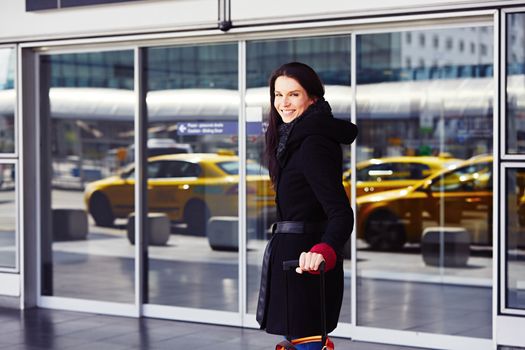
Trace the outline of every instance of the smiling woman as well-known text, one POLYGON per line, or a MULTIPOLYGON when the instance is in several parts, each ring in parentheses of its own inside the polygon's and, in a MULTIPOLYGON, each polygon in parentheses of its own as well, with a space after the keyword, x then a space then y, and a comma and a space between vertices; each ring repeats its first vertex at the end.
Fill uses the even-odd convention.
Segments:
POLYGON ((293 78, 285 76, 280 76, 275 80, 274 105, 282 119, 285 123, 289 123, 301 115, 314 102, 313 98, 309 96, 305 89, 293 78))
MULTIPOLYGON (((261 284, 258 302, 257 317, 260 327, 269 333, 284 335, 290 340, 322 334, 322 341, 316 341, 317 345, 308 349, 324 349, 327 333, 333 331, 337 325, 342 304, 344 285, 343 262, 343 250, 353 228, 353 213, 341 181, 343 156, 341 144, 350 145, 357 135, 357 127, 349 121, 337 119, 333 116, 329 102, 324 99, 325 91, 324 86, 314 69, 302 62, 293 62, 280 65, 270 76, 270 97, 272 106, 269 116, 269 125, 265 135, 266 141, 266 157, 272 182, 276 190, 276 203, 278 210, 278 217, 272 228, 272 236, 267 245, 262 263, 261 284), (322 293, 321 307, 311 303, 319 294, 319 280, 314 275, 319 274, 319 266, 326 266, 326 279, 320 283, 326 284, 327 294, 322 293), (302 277, 294 276, 287 278, 287 269, 283 270, 284 261, 299 259, 294 271, 302 277)), ((306 349, 307 344, 301 344, 296 349, 306 349)))

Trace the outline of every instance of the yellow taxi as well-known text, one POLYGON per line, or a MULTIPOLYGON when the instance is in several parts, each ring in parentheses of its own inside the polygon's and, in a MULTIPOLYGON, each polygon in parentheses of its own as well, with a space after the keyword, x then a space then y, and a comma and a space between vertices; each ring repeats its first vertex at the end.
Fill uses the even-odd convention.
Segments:
MULTIPOLYGON (((394 157, 375 158, 360 162, 356 166, 357 171, 356 186, 356 195, 359 196, 410 186, 435 173, 444 169, 453 169, 463 160, 449 157, 433 156, 398 156, 394 157)), ((347 195, 350 195, 350 185, 351 173, 348 169, 343 175, 347 195)))
POLYGON ((424 228, 432 226, 449 226, 466 228, 470 234, 472 244, 492 244, 492 156, 479 156, 462 163, 453 169, 443 170, 430 176, 414 185, 399 189, 361 196, 357 198, 358 215, 356 224, 358 237, 364 239, 373 249, 386 250, 393 250, 401 248, 407 242, 419 242, 424 228))
MULTIPOLYGON (((205 235, 207 220, 212 216, 238 216, 238 204, 239 162, 238 156, 207 153, 183 153, 179 154, 163 155, 149 158, 147 168, 148 184, 147 199, 149 212, 165 212, 172 222, 185 223, 188 232, 197 235, 205 235)), ((134 167, 130 167, 121 174, 90 183, 85 187, 84 198, 87 209, 98 226, 113 226, 115 218, 125 218, 134 211, 134 197, 135 171, 134 167)), ((247 211, 248 218, 258 219, 269 216, 268 221, 274 220, 268 213, 275 207, 274 194, 268 172, 263 166, 249 160, 246 165, 247 211)))

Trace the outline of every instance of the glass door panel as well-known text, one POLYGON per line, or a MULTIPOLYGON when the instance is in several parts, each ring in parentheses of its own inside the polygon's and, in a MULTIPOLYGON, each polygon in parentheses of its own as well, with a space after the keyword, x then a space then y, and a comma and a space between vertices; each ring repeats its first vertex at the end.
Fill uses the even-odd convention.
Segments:
POLYGON ((16 60, 15 49, 11 48, 0 48, 0 154, 7 154, 15 152, 15 107, 16 103, 15 86, 15 67, 16 60))
MULTIPOLYGON (((246 101, 247 119, 246 129, 247 175, 264 177, 264 181, 256 186, 247 185, 247 235, 247 264, 247 312, 252 314, 256 313, 263 253, 269 236, 269 227, 276 218, 275 194, 271 185, 263 156, 264 150, 264 133, 266 129, 270 103, 268 81, 272 72, 282 64, 294 61, 306 63, 316 70, 324 84, 326 92, 325 97, 330 104, 335 117, 349 120, 351 112, 350 61, 350 36, 329 36, 325 37, 255 41, 248 42, 246 51, 247 81, 246 101)), ((350 282, 351 262, 348 255, 344 263, 345 273, 345 289, 343 305, 340 318, 341 322, 351 323, 350 302, 350 282)), ((346 177, 342 180, 348 192, 350 185, 350 146, 343 146, 344 164, 346 177)))
POLYGON ((506 191, 505 195, 506 199, 506 230, 505 235, 506 246, 504 259, 506 275, 505 302, 504 308, 513 309, 525 310, 525 206, 525 168, 506 168, 506 191))
POLYGON ((145 68, 147 79, 148 138, 147 142, 148 156, 147 168, 148 184, 148 218, 157 229, 151 229, 150 245, 148 251, 147 303, 235 312, 239 310, 238 301, 239 286, 238 275, 238 200, 239 174, 238 139, 239 98, 238 85, 238 44, 226 44, 151 48, 147 50, 147 62, 145 68))
POLYGON ((134 191, 132 182, 123 175, 134 165, 130 155, 134 140, 134 74, 133 51, 115 51, 46 55, 40 58, 40 127, 42 141, 42 234, 41 239, 42 295, 127 303, 134 303, 134 248, 127 237, 127 220, 134 210, 134 191))
POLYGON ((521 154, 525 153, 525 109, 524 105, 525 83, 525 53, 523 49, 523 45, 525 38, 525 13, 513 13, 506 15, 506 70, 506 126, 505 131, 506 139, 506 153, 511 154, 521 154))
POLYGON ((425 30, 359 35, 357 39, 357 124, 360 130, 357 146, 357 229, 358 247, 357 319, 358 325, 382 328, 474 337, 491 338, 492 230, 492 131, 493 120, 492 101, 494 93, 493 70, 493 35, 491 27, 470 27, 464 28, 425 30))
MULTIPOLYGON (((508 164, 504 173, 506 187, 505 192, 506 205, 504 214, 506 219, 504 234, 504 253, 501 257, 505 272, 502 277, 505 282, 505 303, 501 306, 506 309, 525 310, 525 192, 525 168, 508 164)), ((525 38, 524 26, 525 22, 525 12, 506 14, 506 80, 505 90, 506 94, 506 153, 518 155, 525 153, 525 114, 524 99, 525 87, 524 83, 525 65, 525 54, 523 48, 523 42, 525 38)), ((517 312, 523 315, 523 310, 517 312)))
POLYGON ((16 172, 16 160, 12 160, 15 150, 15 107, 16 103, 15 84, 15 69, 16 57, 14 48, 0 48, 0 269, 17 269, 17 208, 16 204, 17 192, 15 176, 16 172))
POLYGON ((15 164, 0 161, 0 269, 6 268, 11 269, 15 269, 17 265, 17 202, 16 198, 17 194, 17 190, 15 176, 16 169, 15 164))

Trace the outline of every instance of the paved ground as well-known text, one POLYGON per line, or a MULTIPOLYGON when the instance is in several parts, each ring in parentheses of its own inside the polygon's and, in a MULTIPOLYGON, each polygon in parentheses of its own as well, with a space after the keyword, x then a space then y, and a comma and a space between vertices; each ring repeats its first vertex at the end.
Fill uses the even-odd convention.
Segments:
MULTIPOLYGON (((369 251, 363 243, 358 241, 357 268, 358 280, 357 287, 358 325, 482 338, 490 338, 492 334, 491 313, 492 258, 490 250, 482 249, 472 250, 467 266, 460 268, 439 268, 424 265, 419 248, 409 246, 400 252, 384 253, 369 251)), ((220 252, 211 250, 206 238, 174 234, 166 246, 148 248, 148 273, 147 288, 150 304, 186 307, 236 312, 238 308, 238 252, 220 252)), ((53 275, 48 279, 52 282, 47 291, 48 295, 95 300, 128 303, 134 303, 134 247, 127 240, 124 226, 109 228, 95 227, 90 219, 88 240, 63 242, 54 242, 50 248, 53 275)), ((260 264, 265 243, 261 240, 251 240, 248 245, 247 258, 247 296, 248 312, 254 314, 259 284, 260 264)), ((345 260, 345 296, 340 322, 350 323, 350 284, 351 260, 345 260)), ((15 235, 0 229, 0 245, 6 266, 14 257, 15 235)), ((59 191, 60 202, 69 204, 73 207, 82 205, 78 192, 71 191, 59 191)), ((234 328, 235 332, 255 337, 267 336, 251 330, 240 331, 234 328)), ((3 342, 16 338, 4 337, 0 335, 0 350, 3 342)), ((61 318, 62 312, 57 311, 50 319, 61 318)), ((522 262, 515 270, 525 272, 525 267, 522 262)), ((85 316, 70 313, 82 321, 85 316)), ((104 316, 96 316, 102 320, 115 318, 104 316)), ((156 320, 143 320, 141 324, 148 324, 156 320)), ((86 315, 87 320, 93 320, 94 315, 86 315)), ((176 323, 163 320, 168 323, 167 328, 176 323)), ((384 349, 375 345, 371 349, 384 349)), ((269 338, 272 345, 276 338, 269 338)), ((21 315, 22 321, 28 317, 21 315)), ((232 333, 231 338, 238 337, 232 333)))
MULTIPOLYGON (((43 309, 34 309, 23 311, 0 308, 0 350, 124 350, 128 349, 173 350, 191 349, 202 350, 271 350, 280 338, 257 330, 153 319, 139 319, 43 309)), ((346 339, 334 338, 337 349, 360 350, 413 350, 417 348, 385 345, 373 343, 355 342, 346 339)))

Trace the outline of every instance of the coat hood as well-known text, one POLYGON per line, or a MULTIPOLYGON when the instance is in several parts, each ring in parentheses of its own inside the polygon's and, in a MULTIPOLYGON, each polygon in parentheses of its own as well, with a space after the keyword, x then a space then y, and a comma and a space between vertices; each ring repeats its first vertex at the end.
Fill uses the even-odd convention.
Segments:
POLYGON ((291 152, 299 147, 302 142, 306 137, 314 135, 320 135, 332 140, 340 144, 350 145, 355 139, 358 132, 357 126, 349 121, 335 118, 332 113, 331 107, 327 101, 321 98, 307 108, 307 110, 297 119, 289 132, 283 152, 278 152, 277 159, 281 167, 284 166, 291 152))
POLYGON ((352 143, 355 139, 357 135, 357 127, 349 121, 333 117, 332 111, 328 102, 323 99, 319 99, 307 109, 294 126, 290 133, 287 143, 287 146, 295 143, 299 143, 308 136, 315 135, 321 135, 333 140, 338 143, 347 145, 352 143))

